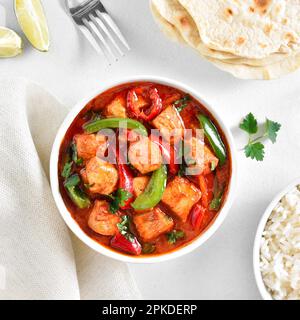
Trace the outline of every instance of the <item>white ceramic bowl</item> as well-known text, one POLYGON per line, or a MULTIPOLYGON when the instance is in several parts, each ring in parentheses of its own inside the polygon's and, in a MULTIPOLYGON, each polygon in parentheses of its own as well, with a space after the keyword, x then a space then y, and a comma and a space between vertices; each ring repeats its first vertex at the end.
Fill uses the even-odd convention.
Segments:
POLYGON ((300 184, 300 178, 297 178, 285 188, 278 194, 276 196, 269 205, 263 215, 259 223, 255 238, 254 244, 253 255, 253 265, 255 277, 258 288, 261 295, 264 300, 273 300, 272 296, 268 291, 263 281, 262 275, 260 269, 260 249, 262 234, 265 228, 267 222, 272 212, 275 207, 284 196, 290 191, 300 184))
POLYGON ((213 107, 202 98, 200 94, 187 86, 173 80, 155 76, 135 76, 127 78, 111 83, 102 84, 97 91, 92 93, 74 106, 65 119, 58 131, 52 150, 50 162, 50 176, 52 192, 58 209, 69 228, 88 246, 98 252, 114 259, 126 262, 137 263, 155 263, 170 260, 179 257, 192 251, 200 246, 211 237, 220 226, 224 220, 232 204, 234 196, 236 192, 236 178, 237 174, 236 157, 236 149, 232 135, 230 131, 213 107), (92 239, 84 233, 68 211, 66 207, 59 191, 58 170, 58 159, 60 146, 67 130, 77 115, 86 105, 90 101, 98 95, 109 89, 121 84, 139 81, 146 81, 158 83, 171 86, 190 94, 204 105, 217 121, 224 133, 228 142, 231 154, 232 164, 232 174, 227 198, 225 203, 214 222, 206 231, 193 241, 185 246, 175 251, 161 255, 150 257, 131 257, 111 250, 103 246, 92 239))

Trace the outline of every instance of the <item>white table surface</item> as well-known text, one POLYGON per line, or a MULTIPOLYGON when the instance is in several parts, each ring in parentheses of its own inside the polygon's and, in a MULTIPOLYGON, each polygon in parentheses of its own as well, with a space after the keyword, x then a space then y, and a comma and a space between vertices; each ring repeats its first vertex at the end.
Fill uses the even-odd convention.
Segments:
MULTIPOLYGON (((65 13, 64 0, 43 0, 51 34, 51 50, 47 53, 40 53, 34 50, 26 43, 24 55, 13 59, 4 59, 0 61, 0 75, 25 77, 38 83, 55 95, 64 103, 70 107, 97 87, 99 83, 131 75, 158 75, 178 80, 191 86, 219 110, 220 114, 231 128, 240 147, 244 137, 237 128, 240 118, 252 111, 262 122, 265 117, 281 122, 283 126, 278 141, 274 146, 268 145, 264 162, 260 163, 246 159, 241 152, 238 157, 239 167, 238 191, 235 202, 225 222, 213 237, 196 251, 177 260, 157 265, 134 265, 130 266, 144 298, 153 299, 259 299, 260 295, 256 287, 252 267, 252 251, 255 232, 258 222, 266 207, 275 194, 298 175, 298 166, 300 159, 300 71, 275 81, 268 82, 239 80, 217 69, 203 60, 192 50, 167 40, 153 21, 148 6, 148 0, 103 0, 127 38, 132 48, 131 52, 116 64, 110 67, 106 65, 102 57, 98 56, 77 30, 70 19, 65 13)), ((13 13, 12 0, 4 0, 7 26, 20 31, 13 13)))

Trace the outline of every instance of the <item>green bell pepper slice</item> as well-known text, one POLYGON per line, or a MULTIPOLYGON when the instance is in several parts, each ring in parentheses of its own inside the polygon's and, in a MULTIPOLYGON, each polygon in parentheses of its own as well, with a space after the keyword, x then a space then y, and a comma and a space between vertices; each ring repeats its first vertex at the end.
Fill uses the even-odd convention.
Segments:
POLYGON ((167 169, 166 165, 162 165, 158 170, 154 171, 150 180, 144 192, 135 199, 135 201, 130 205, 136 210, 143 210, 150 209, 156 206, 160 201, 163 195, 164 191, 166 187, 167 177, 167 169))
POLYGON ((97 132, 102 129, 111 128, 122 128, 133 129, 137 130, 140 134, 144 136, 148 136, 148 133, 146 128, 143 124, 138 121, 132 119, 124 118, 109 118, 105 119, 100 119, 89 122, 83 125, 83 129, 88 133, 93 133, 97 132))
POLYGON ((215 126, 208 117, 204 116, 205 115, 198 114, 197 117, 200 123, 202 128, 204 131, 205 136, 209 142, 215 154, 219 160, 220 162, 220 166, 224 164, 227 158, 226 149, 224 144, 216 127, 215 126))
POLYGON ((78 184, 80 183, 80 179, 78 175, 74 174, 65 181, 64 185, 70 198, 75 205, 79 208, 81 209, 88 208, 91 204, 90 200, 86 194, 82 191, 78 184))

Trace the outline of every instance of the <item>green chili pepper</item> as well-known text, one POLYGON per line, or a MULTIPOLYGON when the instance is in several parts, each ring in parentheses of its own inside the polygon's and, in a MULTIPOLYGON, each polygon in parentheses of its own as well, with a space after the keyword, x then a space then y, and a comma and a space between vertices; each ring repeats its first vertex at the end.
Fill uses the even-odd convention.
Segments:
POLYGON ((215 154, 218 158, 220 162, 220 165, 223 165, 225 162, 227 157, 226 152, 226 150, 223 142, 219 134, 217 129, 210 119, 209 120, 206 116, 199 114, 197 116, 205 135, 209 142, 215 154))
POLYGON ((158 170, 154 171, 150 180, 144 192, 136 198, 134 202, 130 205, 136 210, 144 210, 152 208, 156 206, 160 201, 166 187, 167 177, 167 169, 166 165, 162 165, 158 170))
POLYGON ((121 128, 134 129, 138 131, 141 135, 145 136, 149 135, 148 134, 146 127, 141 123, 135 120, 126 118, 108 118, 106 119, 94 120, 83 125, 83 129, 88 133, 94 133, 102 129, 111 128, 121 128))
POLYGON ((69 196, 73 202, 78 208, 83 209, 89 207, 91 203, 87 195, 83 192, 79 186, 80 180, 79 176, 76 174, 74 174, 65 181, 64 185, 69 195, 69 196))

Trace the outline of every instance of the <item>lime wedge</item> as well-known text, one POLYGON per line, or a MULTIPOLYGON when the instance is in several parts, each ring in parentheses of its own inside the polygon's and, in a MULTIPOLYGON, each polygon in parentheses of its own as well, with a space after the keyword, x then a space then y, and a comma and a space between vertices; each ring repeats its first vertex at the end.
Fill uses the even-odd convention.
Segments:
POLYGON ((49 35, 46 18, 44 12, 42 5, 40 0, 14 0, 15 8, 15 12, 19 23, 24 33, 31 44, 37 49, 41 51, 48 51, 49 47, 49 35))
POLYGON ((0 28, 0 57, 2 58, 9 57, 13 57, 21 53, 22 51, 22 40, 18 34, 12 30, 7 28, 1 27, 0 28))

